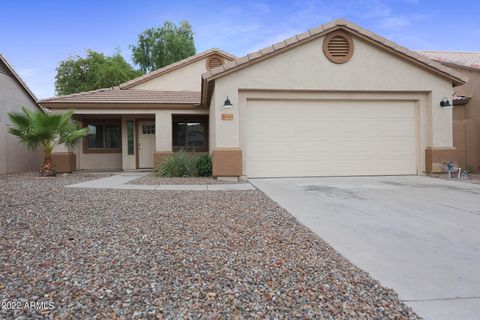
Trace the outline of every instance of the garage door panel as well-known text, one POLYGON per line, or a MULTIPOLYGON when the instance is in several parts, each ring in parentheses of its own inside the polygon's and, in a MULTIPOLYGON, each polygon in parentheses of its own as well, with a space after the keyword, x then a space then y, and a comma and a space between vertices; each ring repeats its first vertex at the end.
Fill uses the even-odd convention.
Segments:
MULTIPOLYGON (((341 159, 347 159, 353 161, 352 158, 357 159, 362 158, 371 159, 373 153, 377 159, 388 159, 392 158, 392 153, 396 159, 416 159, 416 151, 405 145, 396 145, 396 146, 383 149, 377 149, 354 145, 347 146, 346 144, 342 146, 321 147, 317 148, 324 151, 322 152, 312 152, 312 148, 316 146, 296 146, 291 149, 286 149, 290 153, 289 158, 296 159, 306 159, 320 161, 327 157, 328 157, 328 161, 333 161, 341 159)), ((282 151, 278 151, 277 154, 282 151)))
MULTIPOLYGON (((409 119, 417 117, 414 109, 404 108, 405 102, 385 102, 382 104, 377 104, 377 102, 353 101, 348 101, 339 103, 339 101, 322 101, 320 106, 318 101, 299 101, 297 102, 290 102, 289 111, 294 119, 302 121, 314 120, 342 120, 349 119, 353 120, 358 119, 389 120, 400 119, 409 119), (385 114, 385 110, 392 111, 390 114, 385 114)), ((285 103, 281 101, 271 101, 268 109, 270 113, 275 111, 275 103, 285 103)))
MULTIPOLYGON (((347 119, 333 123, 330 121, 320 120, 322 121, 313 121, 293 122, 290 126, 283 122, 274 130, 268 127, 266 131, 274 132, 278 134, 282 134, 291 129, 294 139, 298 136, 302 139, 309 134, 313 139, 317 136, 342 137, 347 137, 351 139, 352 135, 370 137, 380 136, 382 137, 386 135, 391 136, 400 136, 405 137, 409 132, 409 136, 415 138, 416 134, 415 118, 410 119, 388 120, 380 122, 376 120, 354 119, 347 119)), ((277 125, 276 121, 270 123, 277 125)))
POLYGON ((417 174, 417 129, 416 110, 414 102, 369 101, 289 101, 248 101, 246 125, 246 174, 251 177, 349 175, 390 174, 417 174))
POLYGON ((299 161, 297 162, 277 160, 273 162, 267 161, 255 161, 254 168, 251 173, 251 177, 274 177, 329 176, 371 175, 369 172, 375 171, 376 175, 398 175, 405 174, 404 171, 409 170, 414 170, 415 167, 405 166, 405 161, 397 159, 384 160, 380 161, 373 161, 370 159, 358 159, 355 168, 352 168, 350 160, 338 160, 334 167, 330 161, 299 161))
POLYGON ((405 161, 396 159, 388 159, 380 161, 376 161, 371 159, 358 159, 356 162, 356 166, 352 168, 350 160, 337 160, 334 167, 330 161, 319 162, 309 161, 299 161, 295 163, 299 169, 294 172, 293 175, 304 176, 328 176, 363 175, 367 175, 374 170, 379 175, 403 174, 404 170, 412 169, 404 165, 405 161))
POLYGON ((271 161, 266 161, 254 160, 252 163, 252 171, 251 176, 274 177, 294 176, 294 172, 286 171, 294 165, 289 161, 276 160, 272 163, 271 161))

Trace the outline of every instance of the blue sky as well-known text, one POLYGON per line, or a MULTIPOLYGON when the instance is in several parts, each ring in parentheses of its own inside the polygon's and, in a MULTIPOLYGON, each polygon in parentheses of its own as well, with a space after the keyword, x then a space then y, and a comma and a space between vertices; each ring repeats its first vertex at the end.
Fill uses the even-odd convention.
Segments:
POLYGON ((148 27, 160 25, 166 20, 177 22, 186 19, 192 24, 195 34, 196 47, 199 52, 215 46, 240 56, 337 18, 345 18, 411 49, 425 49, 471 51, 480 51, 480 1, 433 1, 411 0, 383 1, 378 0, 308 1, 169 1, 79 0, 73 1, 3 0, 0 24, 0 50, 40 99, 54 95, 54 85, 55 69, 59 61, 75 54, 84 54, 87 48, 110 54, 118 47, 127 60, 131 62, 129 45, 135 43, 138 34, 148 27))

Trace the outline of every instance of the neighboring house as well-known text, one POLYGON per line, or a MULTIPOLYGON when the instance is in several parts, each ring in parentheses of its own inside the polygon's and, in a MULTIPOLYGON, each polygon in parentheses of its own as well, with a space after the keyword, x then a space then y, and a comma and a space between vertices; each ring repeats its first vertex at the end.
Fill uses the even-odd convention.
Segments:
POLYGON ((463 85, 466 81, 459 73, 345 20, 336 20, 240 58, 216 49, 199 54, 113 88, 42 100, 41 105, 57 112, 73 108, 77 118, 92 129, 80 150, 56 150, 54 161, 66 171, 77 169, 132 169, 156 167, 178 148, 194 146, 200 151, 209 151, 213 156, 213 175, 220 176, 274 177, 303 176, 378 175, 420 174, 426 171, 443 171, 445 162, 457 159, 452 139, 452 109, 439 107, 441 99, 452 96, 453 86, 463 85))
POLYGON ((454 107, 453 112, 453 137, 454 145, 458 151, 458 158, 459 166, 463 168, 472 168, 478 171, 480 170, 480 52, 462 52, 440 51, 419 51, 417 52, 439 62, 455 70, 469 79, 466 84, 456 87, 454 91, 453 103, 454 107))
POLYGON ((22 145, 17 137, 8 133, 9 120, 8 113, 13 112, 21 112, 23 107, 35 111, 41 110, 34 95, 4 57, 0 53, 0 174, 20 172, 39 169, 42 158, 40 152, 32 152, 22 145))

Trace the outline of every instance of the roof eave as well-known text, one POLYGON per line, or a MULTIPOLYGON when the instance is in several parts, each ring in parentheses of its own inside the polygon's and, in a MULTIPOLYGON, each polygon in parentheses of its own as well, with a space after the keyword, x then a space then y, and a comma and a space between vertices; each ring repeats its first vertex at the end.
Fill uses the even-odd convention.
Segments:
POLYGON ((464 99, 454 100, 452 102, 453 106, 465 105, 468 104, 468 103, 471 99, 471 97, 465 97, 464 99))
POLYGON ((42 107, 50 109, 117 109, 154 109, 183 108, 194 108, 198 107, 200 103, 198 102, 173 103, 169 102, 83 102, 73 102, 71 101, 67 102, 41 102, 42 107))
POLYGON ((463 69, 473 71, 480 72, 480 69, 478 68, 473 67, 457 63, 449 61, 442 61, 433 59, 436 61, 440 63, 445 66, 450 67, 463 69))
POLYGON ((44 111, 40 104, 39 103, 37 98, 27 85, 14 69, 8 62, 4 56, 0 53, 0 59, 5 65, 22 87, 24 89, 35 104, 41 111, 44 111))
POLYGON ((461 75, 436 61, 434 61, 412 51, 402 47, 382 37, 377 35, 354 24, 343 20, 339 20, 334 23, 330 23, 308 31, 283 41, 250 54, 240 59, 214 69, 201 75, 201 77, 209 82, 234 72, 240 69, 269 58, 270 57, 286 51, 305 43, 321 37, 330 32, 341 29, 370 42, 389 50, 391 52, 444 77, 452 81, 452 86, 457 86, 465 84, 467 80, 461 75), (237 62, 242 60, 241 64, 237 62))
POLYGON ((194 56, 183 59, 187 61, 182 62, 182 60, 171 64, 164 67, 151 72, 151 73, 141 76, 119 85, 119 89, 129 89, 150 80, 173 71, 177 69, 188 65, 203 59, 209 55, 216 54, 221 56, 229 60, 234 60, 238 58, 234 55, 219 49, 215 48, 213 49, 207 50, 194 56))

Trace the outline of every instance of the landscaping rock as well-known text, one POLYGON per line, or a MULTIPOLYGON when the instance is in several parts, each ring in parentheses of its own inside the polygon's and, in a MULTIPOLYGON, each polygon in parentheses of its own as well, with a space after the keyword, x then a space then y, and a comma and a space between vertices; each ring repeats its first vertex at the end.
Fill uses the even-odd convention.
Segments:
POLYGON ((241 181, 221 180, 210 177, 157 177, 153 172, 152 174, 139 178, 129 182, 129 184, 146 185, 201 185, 224 184, 229 184, 248 183, 245 181, 241 181))
POLYGON ((54 309, 0 310, 0 319, 165 319, 190 318, 195 319, 296 318, 345 319, 418 319, 416 315, 399 300, 395 292, 382 286, 337 253, 326 243, 259 191, 171 191, 72 189, 64 186, 100 177, 74 174, 55 178, 36 178, 26 175, 0 176, 0 262, 0 302, 53 302, 54 309))

